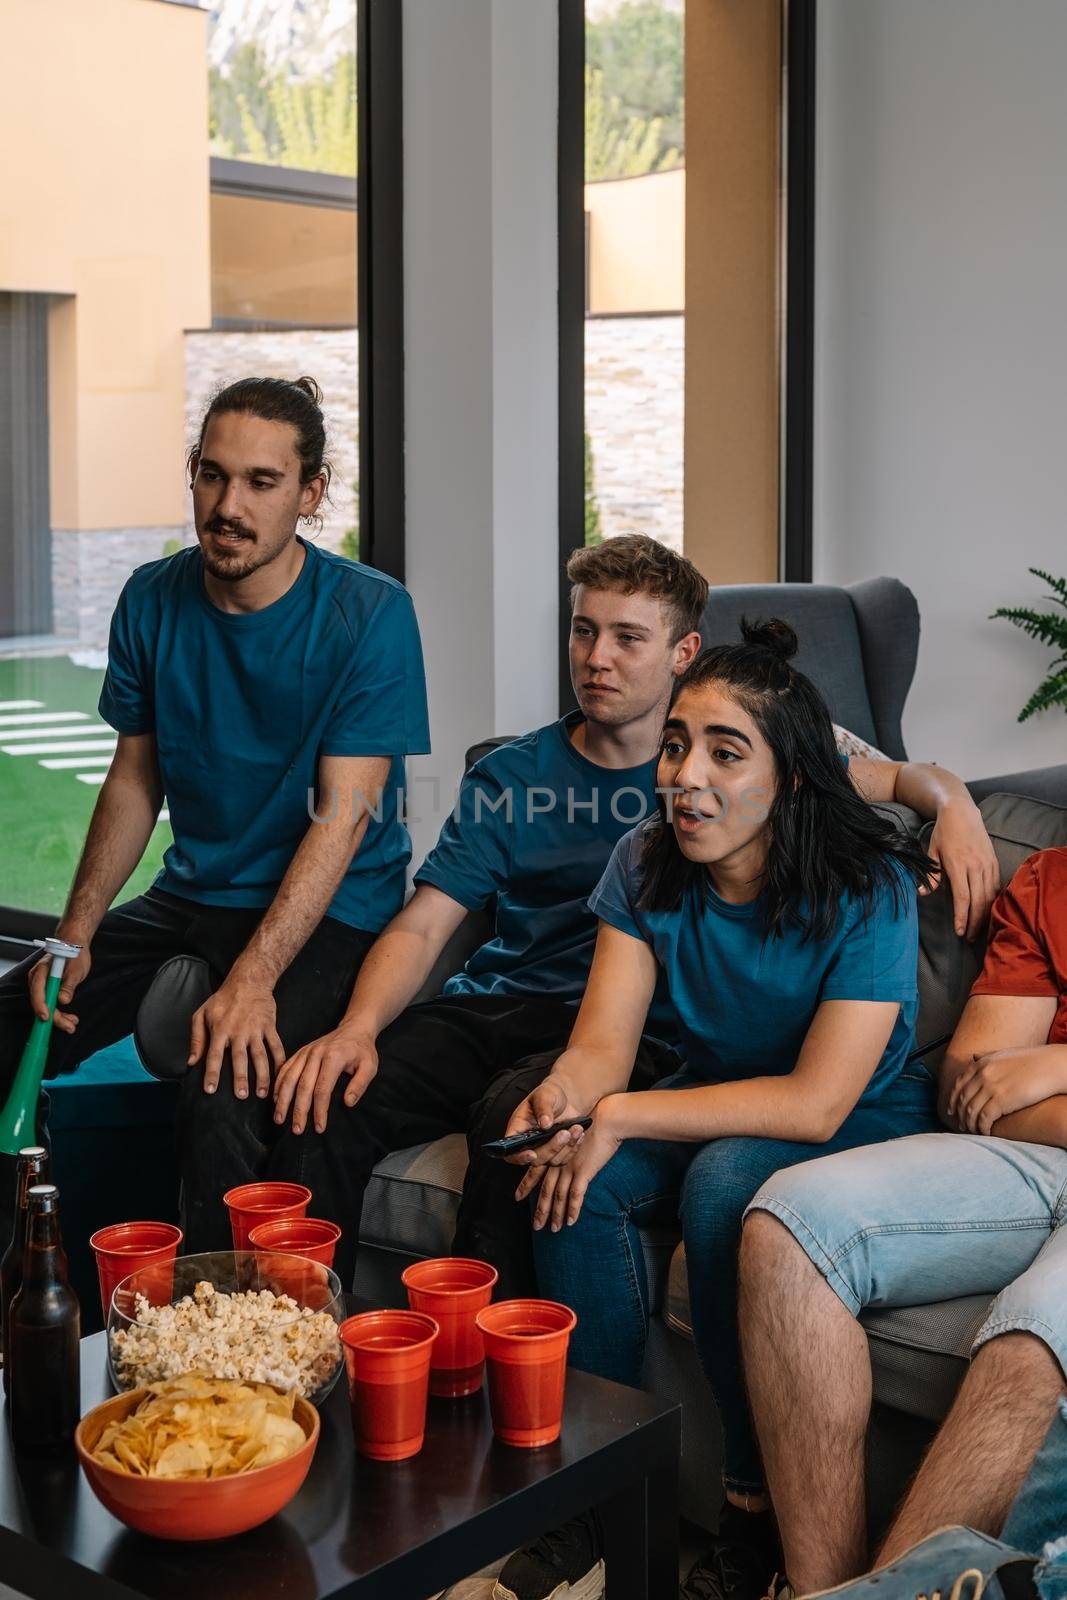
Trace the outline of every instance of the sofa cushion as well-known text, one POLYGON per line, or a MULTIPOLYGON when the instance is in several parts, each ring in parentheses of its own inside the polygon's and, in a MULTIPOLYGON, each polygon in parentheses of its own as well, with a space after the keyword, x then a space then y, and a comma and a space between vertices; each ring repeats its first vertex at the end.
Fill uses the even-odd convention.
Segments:
POLYGON ((875 1399, 906 1413, 938 1422, 947 1412, 968 1365, 971 1347, 994 1298, 987 1294, 963 1297, 914 1307, 868 1309, 860 1318, 870 1345, 875 1399))
POLYGON ((434 1257, 450 1253, 459 1198, 467 1163, 465 1136, 457 1133, 436 1141, 393 1153, 378 1164, 366 1192, 360 1232, 361 1243, 418 1257, 434 1257))
MULTIPOLYGON (((916 1040, 921 1047, 952 1032, 981 968, 985 950, 984 937, 971 945, 955 934, 951 896, 945 885, 919 900, 919 1014, 916 1040)), ((1006 884, 1023 861, 1037 850, 1067 843, 1067 809, 1018 795, 995 794, 982 801, 980 810, 997 855, 1002 884, 1006 884)), ((923 1055, 928 1067, 935 1071, 944 1053, 944 1045, 923 1055)), ((928 846, 933 824, 926 824, 919 837, 924 846, 928 846)))

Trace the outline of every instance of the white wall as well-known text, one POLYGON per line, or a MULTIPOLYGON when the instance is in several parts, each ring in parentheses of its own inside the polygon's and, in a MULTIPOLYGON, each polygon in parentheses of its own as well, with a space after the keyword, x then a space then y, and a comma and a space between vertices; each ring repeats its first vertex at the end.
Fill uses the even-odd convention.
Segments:
POLYGON ((899 577, 916 592, 923 620, 919 668, 904 724, 909 752, 978 777, 1067 759, 1067 717, 1055 710, 1020 726, 1014 719, 1053 657, 1005 621, 985 620, 996 605, 1034 602, 1043 591, 1028 565, 1067 574, 1067 88, 1067 3, 1046 0, 819 0, 817 78, 815 578, 843 583, 886 572, 899 577))
POLYGON ((556 154, 557 60, 556 6, 545 0, 404 0, 404 55, 407 575, 420 620, 427 667, 433 756, 411 762, 415 863, 431 845, 449 807, 466 747, 489 734, 520 732, 553 719, 557 706, 557 477, 556 154), (441 778, 441 803, 433 809, 426 777, 441 778))

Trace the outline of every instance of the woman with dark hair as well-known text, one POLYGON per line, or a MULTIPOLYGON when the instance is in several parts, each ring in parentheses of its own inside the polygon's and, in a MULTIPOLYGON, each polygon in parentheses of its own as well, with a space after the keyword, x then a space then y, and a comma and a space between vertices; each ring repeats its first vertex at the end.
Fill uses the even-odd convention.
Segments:
POLYGON ((510 1120, 510 1134, 592 1114, 589 1132, 573 1130, 516 1159, 529 1165, 516 1196, 534 1195, 535 1259, 541 1290, 578 1311, 571 1359, 585 1370, 635 1385, 640 1382, 649 1315, 647 1280, 638 1227, 680 1219, 685 1244, 694 1338, 724 1424, 726 1499, 716 1545, 691 1573, 682 1594, 703 1598, 763 1594, 780 1559, 744 1393, 736 1329, 736 1265, 743 1213, 762 1184, 777 1170, 826 1153, 937 1128, 934 1081, 912 1056, 917 1002, 917 890, 934 868, 921 849, 856 795, 836 749, 829 712, 812 683, 789 664, 797 639, 786 623, 743 625, 743 643, 707 649, 679 679, 666 720, 658 776, 660 814, 621 839, 590 903, 601 922, 590 980, 567 1050, 510 1120), (650 1000, 662 972, 677 1016, 686 1068, 655 1090, 623 1094, 650 1000))

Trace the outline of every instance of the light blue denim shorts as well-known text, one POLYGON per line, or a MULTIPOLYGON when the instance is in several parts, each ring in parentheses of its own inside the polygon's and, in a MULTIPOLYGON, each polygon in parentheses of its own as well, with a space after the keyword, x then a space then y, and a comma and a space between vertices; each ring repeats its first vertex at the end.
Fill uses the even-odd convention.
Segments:
POLYGON ((1067 1162, 1067 1150, 995 1138, 946 1132, 919 1134, 836 1154, 782 1171, 763 1186, 747 1211, 769 1211, 785 1225, 854 1316, 868 1306, 914 1306, 967 1295, 996 1295, 971 1350, 1006 1332, 1028 1331, 1044 1341, 1067 1374, 1067 1162))

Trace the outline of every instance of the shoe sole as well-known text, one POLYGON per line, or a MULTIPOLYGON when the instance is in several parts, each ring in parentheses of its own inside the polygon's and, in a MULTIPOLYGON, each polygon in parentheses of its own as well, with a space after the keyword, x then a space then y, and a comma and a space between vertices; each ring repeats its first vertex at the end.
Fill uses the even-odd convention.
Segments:
MULTIPOLYGON (((574 1584, 563 1583, 538 1600, 600 1600, 604 1594, 605 1572, 603 1560, 599 1560, 587 1573, 574 1584)), ((492 1600, 516 1600, 515 1592, 510 1589, 503 1587, 497 1581, 492 1592, 492 1600)))

